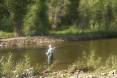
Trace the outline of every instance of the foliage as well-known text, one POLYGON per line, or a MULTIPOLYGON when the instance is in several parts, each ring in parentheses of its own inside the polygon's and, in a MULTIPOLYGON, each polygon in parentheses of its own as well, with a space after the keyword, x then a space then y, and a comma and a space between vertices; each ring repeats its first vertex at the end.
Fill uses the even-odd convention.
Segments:
POLYGON ((71 26, 68 28, 56 31, 50 31, 51 34, 63 35, 67 34, 65 35, 70 34, 68 35, 73 34, 71 35, 76 34, 81 34, 82 33, 82 29, 81 31, 78 27, 74 26, 71 26))
MULTIPOLYGON (((55 33, 58 29, 60 33, 66 33, 62 31, 61 30, 61 29, 68 32, 68 33, 71 32, 72 26, 75 25, 77 29, 73 33, 74 34, 78 33, 82 31, 87 31, 87 30, 93 32, 97 31, 100 32, 117 32, 117 25, 116 27, 117 21, 117 1, 115 0, 47 0, 49 1, 45 0, 0 0, 0 31, 11 32, 13 32, 14 31, 18 36, 23 35, 42 35, 49 34, 48 31, 55 31, 55 33), (67 30, 63 28, 68 28, 67 30), (77 30, 77 33, 76 31, 77 30)), ((86 33, 88 32, 84 32, 86 33)))
POLYGON ((35 0, 31 6, 30 5, 29 11, 25 17, 24 22, 24 31, 26 35, 40 35, 47 34, 48 25, 48 21, 46 11, 47 7, 46 9, 46 0, 36 0, 36 2, 35 0))
POLYGON ((13 26, 14 30, 14 32, 17 33, 15 34, 19 36, 22 35, 22 32, 23 20, 26 10, 28 2, 28 0, 16 0, 18 1, 14 0, 5 0, 5 2, 7 9, 9 13, 9 16, 11 20, 11 25, 13 26))
POLYGON ((85 72, 89 72, 94 71, 92 72, 96 71, 94 72, 100 72, 101 71, 102 72, 110 70, 117 69, 117 59, 116 61, 117 57, 114 55, 110 55, 106 60, 105 58, 105 62, 102 62, 103 58, 104 57, 100 57, 96 56, 95 51, 92 50, 89 54, 90 55, 86 55, 85 51, 84 53, 83 51, 83 59, 78 58, 72 65, 68 67, 70 73, 71 72, 74 70, 74 71, 77 70, 84 71, 85 72))
POLYGON ((9 77, 12 73, 12 69, 14 66, 12 60, 12 55, 9 55, 8 59, 7 57, 5 58, 6 57, 2 57, 0 61, 0 65, 1 69, 0 67, 1 71, 1 73, 0 71, 1 75, 5 76, 3 75, 7 75, 9 77))
POLYGON ((10 32, 6 32, 0 31, 0 38, 7 38, 14 37, 14 33, 10 32))
POLYGON ((0 32, 1 30, 7 32, 11 32, 13 30, 13 26, 12 28, 11 25, 10 21, 11 23, 9 15, 8 10, 5 5, 5 1, 0 0, 0 32))
POLYGON ((21 60, 16 62, 14 59, 12 54, 8 54, 8 56, 6 57, 2 56, 2 58, 0 60, 0 77, 15 78, 21 78, 25 76, 25 74, 30 74, 28 73, 32 74, 37 71, 35 69, 34 70, 30 63, 30 57, 29 56, 25 56, 22 60, 20 59, 21 60))

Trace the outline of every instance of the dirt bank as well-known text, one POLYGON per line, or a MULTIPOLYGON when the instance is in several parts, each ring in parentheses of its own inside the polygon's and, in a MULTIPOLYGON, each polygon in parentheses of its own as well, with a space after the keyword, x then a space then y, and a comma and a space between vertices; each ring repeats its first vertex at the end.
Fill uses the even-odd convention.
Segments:
POLYGON ((43 37, 45 36, 41 37, 43 36, 39 36, 37 37, 20 37, 12 38, 0 39, 0 47, 3 48, 3 47, 6 48, 21 48, 34 47, 41 47, 48 46, 48 44, 52 44, 59 43, 63 42, 64 40, 58 38, 48 37, 43 37))
POLYGON ((62 36, 43 36, 29 37, 21 37, 9 38, 3 39, 5 38, 1 39, 0 40, 0 49, 1 47, 4 48, 2 47, 11 48, 20 48, 35 47, 41 47, 46 46, 51 43, 52 44, 53 44, 57 43, 55 44, 60 43, 66 41, 74 41, 85 40, 89 40, 102 39, 117 38, 117 35, 113 34, 115 35, 101 35, 97 34, 96 36, 96 34, 92 35, 88 34, 83 34, 85 35, 76 35, 62 36))

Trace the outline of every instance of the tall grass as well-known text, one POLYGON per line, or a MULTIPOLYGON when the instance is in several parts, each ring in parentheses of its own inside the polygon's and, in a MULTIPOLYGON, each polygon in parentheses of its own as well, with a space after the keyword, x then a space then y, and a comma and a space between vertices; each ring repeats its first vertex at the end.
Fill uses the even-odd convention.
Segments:
POLYGON ((50 31, 50 35, 51 34, 63 35, 72 34, 79 34, 83 32, 83 31, 78 28, 75 26, 71 26, 71 27, 64 29, 56 31, 50 31))
POLYGON ((113 69, 117 70, 117 59, 116 61, 117 57, 117 56, 113 55, 110 55, 104 62, 103 57, 96 57, 95 51, 91 51, 89 55, 86 55, 84 51, 84 54, 82 59, 80 58, 77 59, 73 64, 68 67, 70 68, 68 68, 70 72, 73 71, 79 70, 80 71, 88 72, 89 70, 89 72, 94 71, 98 71, 96 72, 102 71, 113 70, 113 69))
POLYGON ((22 77, 27 75, 34 74, 36 71, 31 65, 29 56, 25 56, 24 59, 23 59, 19 61, 18 62, 14 61, 13 55, 11 54, 7 57, 8 56, 4 57, 4 55, 0 60, 0 77, 11 78, 22 78, 22 77))
POLYGON ((0 72, 1 76, 5 76, 5 74, 8 78, 9 77, 12 75, 12 71, 14 66, 12 59, 13 59, 12 56, 13 55, 9 55, 9 57, 2 57, 0 61, 0 72))
POLYGON ((14 37, 14 33, 12 32, 6 32, 0 31, 0 38, 7 38, 14 37))
MULTIPOLYGON (((57 71, 56 75, 59 77, 61 74, 65 74, 64 78, 65 77, 69 76, 68 73, 71 72, 77 72, 77 70, 80 71, 87 72, 91 72, 93 71, 98 72, 102 71, 101 72, 103 71, 112 70, 114 69, 117 70, 117 56, 111 55, 104 61, 102 61, 103 59, 103 57, 96 57, 98 56, 94 53, 96 52, 92 50, 89 54, 88 56, 85 52, 83 52, 83 56, 82 57, 84 58, 78 58, 74 63, 69 66, 67 71, 57 71)), ((30 58, 29 56, 25 56, 22 60, 18 61, 15 61, 12 54, 9 54, 7 58, 7 56, 5 57, 1 57, 0 62, 0 78, 4 77, 7 78, 24 78, 24 77, 28 78, 30 76, 30 77, 34 75, 36 74, 34 73, 38 73, 35 75, 39 75, 38 71, 39 71, 36 67, 32 67, 31 65, 30 58), (29 76, 27 76, 28 74, 29 76)), ((55 62, 53 65, 48 67, 48 70, 51 71, 53 70, 54 66, 57 66, 55 62)), ((50 76, 54 74, 54 72, 51 72, 50 74, 49 72, 50 76)), ((40 72, 44 72, 42 71, 44 70, 40 71, 40 72)), ((46 68, 45 71, 47 68, 46 66, 46 68)), ((47 73, 46 73, 44 74, 47 74, 47 73)))
POLYGON ((52 30, 54 31, 50 31, 50 34, 61 35, 84 35, 82 34, 88 35, 88 34, 93 36, 94 35, 102 35, 106 34, 107 35, 111 35, 117 33, 116 26, 110 27, 107 31, 105 27, 104 29, 104 26, 99 26, 98 24, 92 25, 92 24, 87 28, 81 28, 77 26, 73 25, 74 26, 69 26, 68 28, 64 28, 63 30, 63 27, 61 31, 61 29, 56 31, 52 30))

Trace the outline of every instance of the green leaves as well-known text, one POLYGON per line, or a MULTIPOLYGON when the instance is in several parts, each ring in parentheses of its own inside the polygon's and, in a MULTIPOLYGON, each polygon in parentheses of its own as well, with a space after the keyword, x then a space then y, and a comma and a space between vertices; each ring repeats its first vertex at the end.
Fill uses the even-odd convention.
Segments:
POLYGON ((47 34, 48 24, 48 19, 47 15, 46 11, 47 13, 46 1, 44 0, 36 0, 30 7, 28 10, 28 11, 24 19, 24 31, 25 35, 40 35, 47 34))
POLYGON ((55 31, 61 29, 68 28, 74 25, 76 26, 82 30, 89 29, 94 30, 95 26, 99 26, 97 30, 102 31, 102 30, 111 31, 117 31, 116 28, 117 28, 116 23, 117 25, 117 1, 115 0, 0 0, 0 31, 10 32, 14 32, 18 35, 16 36, 29 35, 42 35, 49 34, 48 31, 53 30, 55 31))

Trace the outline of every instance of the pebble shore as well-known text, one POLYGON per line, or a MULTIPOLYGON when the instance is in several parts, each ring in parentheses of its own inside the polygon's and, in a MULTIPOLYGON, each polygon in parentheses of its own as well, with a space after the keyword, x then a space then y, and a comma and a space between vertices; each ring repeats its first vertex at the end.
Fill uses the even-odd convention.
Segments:
POLYGON ((45 77, 44 76, 40 76, 40 78, 113 78, 117 78, 117 71, 115 70, 110 71, 105 73, 96 74, 86 73, 81 72, 83 73, 76 72, 73 74, 67 73, 67 71, 58 72, 54 72, 49 74, 46 74, 45 77))
POLYGON ((48 46, 48 44, 53 44, 57 43, 55 44, 63 42, 65 40, 59 39, 58 39, 51 37, 45 37, 39 36, 41 37, 37 36, 39 37, 20 37, 12 38, 4 39, 0 39, 0 48, 29 48, 30 47, 34 48, 37 47, 35 48, 41 47, 48 46))

